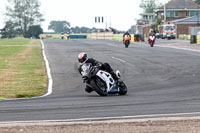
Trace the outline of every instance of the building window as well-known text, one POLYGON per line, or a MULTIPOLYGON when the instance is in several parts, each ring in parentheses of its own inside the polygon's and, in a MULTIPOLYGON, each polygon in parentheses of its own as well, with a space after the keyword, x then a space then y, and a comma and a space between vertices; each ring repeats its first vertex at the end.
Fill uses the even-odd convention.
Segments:
POLYGON ((152 16, 149 16, 149 20, 152 20, 152 16))
POLYGON ((175 17, 178 17, 179 16, 179 12, 177 11, 175 11, 175 17))
POLYGON ((175 17, 175 12, 173 11, 167 11, 166 13, 166 17, 170 17, 171 18, 175 17))
POLYGON ((198 12, 196 11, 190 11, 190 16, 194 16, 198 14, 198 12))
POLYGON ((143 15, 143 19, 146 20, 148 20, 148 16, 147 15, 143 15))
POLYGON ((193 16, 198 15, 198 11, 186 11, 186 16, 189 17, 193 16))
POLYGON ((189 17, 190 15, 189 11, 186 11, 186 16, 189 17))
POLYGON ((167 11, 166 13, 166 17, 175 18, 173 17, 178 17, 179 16, 179 12, 177 11, 167 11))

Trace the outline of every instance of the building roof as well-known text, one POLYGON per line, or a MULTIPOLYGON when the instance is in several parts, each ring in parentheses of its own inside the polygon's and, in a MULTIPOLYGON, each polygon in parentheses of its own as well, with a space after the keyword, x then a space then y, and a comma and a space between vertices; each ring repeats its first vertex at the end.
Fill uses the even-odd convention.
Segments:
POLYGON ((189 17, 187 18, 179 19, 171 21, 170 22, 170 23, 181 24, 200 24, 200 15, 196 15, 196 16, 189 17))
MULTIPOLYGON (((172 0, 170 1, 166 4, 166 8, 169 9, 195 9, 200 8, 200 5, 196 3, 191 0, 172 0)), ((160 9, 164 9, 164 5, 159 8, 160 9)))

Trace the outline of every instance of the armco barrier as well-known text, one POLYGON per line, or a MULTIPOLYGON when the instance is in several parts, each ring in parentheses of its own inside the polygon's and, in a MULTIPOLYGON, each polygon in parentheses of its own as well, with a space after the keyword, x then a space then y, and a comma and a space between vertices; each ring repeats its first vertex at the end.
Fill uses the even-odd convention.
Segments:
POLYGON ((146 34, 144 34, 144 42, 146 42, 147 41, 146 34))
POLYGON ((90 39, 91 38, 91 34, 87 34, 87 38, 90 39))
MULTIPOLYGON (((60 39, 61 38, 61 34, 40 34, 40 38, 49 39, 60 39)), ((73 38, 90 38, 90 34, 86 33, 82 33, 80 34, 71 34, 69 35, 73 38), (73 37, 75 36, 80 36, 78 37, 73 37)), ((64 34, 64 39, 67 39, 67 36, 70 34, 64 34)))
POLYGON ((190 40, 191 36, 192 35, 187 35, 186 38, 186 40, 190 40))
POLYGON ((131 42, 135 42, 134 36, 135 38, 134 34, 131 34, 131 42))
MULTIPOLYGON (((100 39, 111 40, 122 41, 123 39, 123 34, 113 34, 113 32, 102 32, 98 33, 93 33, 89 34, 87 33, 83 34, 85 33, 77 34, 70 34, 69 37, 71 39, 82 39, 86 38, 93 39, 100 39)), ((59 34, 42 34, 41 33, 40 38, 49 39, 60 39, 61 37, 61 35, 59 34)), ((138 36, 134 34, 131 34, 131 42, 135 42, 135 38, 138 36)), ((140 40, 144 41, 146 40, 145 36, 146 38, 146 35, 143 35, 144 39, 143 37, 142 39, 140 35, 140 40)), ((68 34, 64 34, 64 39, 67 39, 68 34)))
POLYGON ((197 36, 195 35, 191 35, 190 38, 190 42, 191 44, 196 43, 197 43, 197 36))
MULTIPOLYGON (((90 36, 91 39, 102 39, 109 40, 122 41, 123 39, 123 34, 114 34, 111 32, 112 33, 108 32, 102 33, 104 32, 100 33, 92 33, 90 36)), ((140 41, 145 41, 146 40, 145 36, 147 35, 139 35, 131 34, 131 42, 140 41)))
POLYGON ((197 35, 196 39, 197 37, 197 44, 200 44, 200 35, 197 35))
POLYGON ((180 39, 184 39, 184 35, 180 34, 178 38, 180 39))
POLYGON ((192 35, 180 34, 178 37, 179 39, 190 40, 191 36, 192 35))
POLYGON ((120 41, 124 40, 123 39, 123 34, 114 34, 113 36, 113 40, 120 41))
POLYGON ((69 35, 69 39, 86 39, 88 37, 85 35, 69 35))
POLYGON ((200 35, 191 35, 181 34, 180 36, 179 34, 179 39, 191 40, 190 41, 190 43, 193 44, 200 44, 200 35))
MULTIPOLYGON (((124 40, 123 39, 123 34, 113 34, 113 40, 120 41, 124 40)), ((135 42, 134 39, 134 34, 131 34, 131 42, 135 42)))

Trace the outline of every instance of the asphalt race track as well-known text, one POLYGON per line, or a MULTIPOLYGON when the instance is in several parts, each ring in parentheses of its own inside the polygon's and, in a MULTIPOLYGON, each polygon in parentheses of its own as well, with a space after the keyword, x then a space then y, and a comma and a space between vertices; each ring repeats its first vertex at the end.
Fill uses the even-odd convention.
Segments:
POLYGON ((53 80, 53 93, 49 96, 41 98, 3 101, 0 101, 0 122, 17 121, 57 120, 73 120, 94 119, 121 118, 142 118, 149 117, 176 116, 181 115, 185 116, 192 115, 200 115, 200 53, 198 52, 175 49, 170 48, 156 47, 151 48, 149 45, 141 44, 137 43, 131 44, 129 48, 124 48, 121 42, 100 40, 44 40, 46 55, 50 64, 51 72, 53 80), (84 91, 85 86, 77 70, 77 56, 82 51, 87 52, 89 56, 101 61, 110 63, 113 68, 121 71, 122 78, 128 87, 128 91, 127 95, 123 96, 114 95, 114 96, 101 97, 94 92, 89 94, 84 91))

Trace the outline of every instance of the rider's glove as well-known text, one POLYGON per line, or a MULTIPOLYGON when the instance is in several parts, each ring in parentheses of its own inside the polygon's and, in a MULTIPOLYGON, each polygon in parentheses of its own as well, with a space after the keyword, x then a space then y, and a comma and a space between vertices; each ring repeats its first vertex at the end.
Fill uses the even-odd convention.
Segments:
POLYGON ((95 65, 99 68, 102 67, 102 63, 99 63, 95 65))

